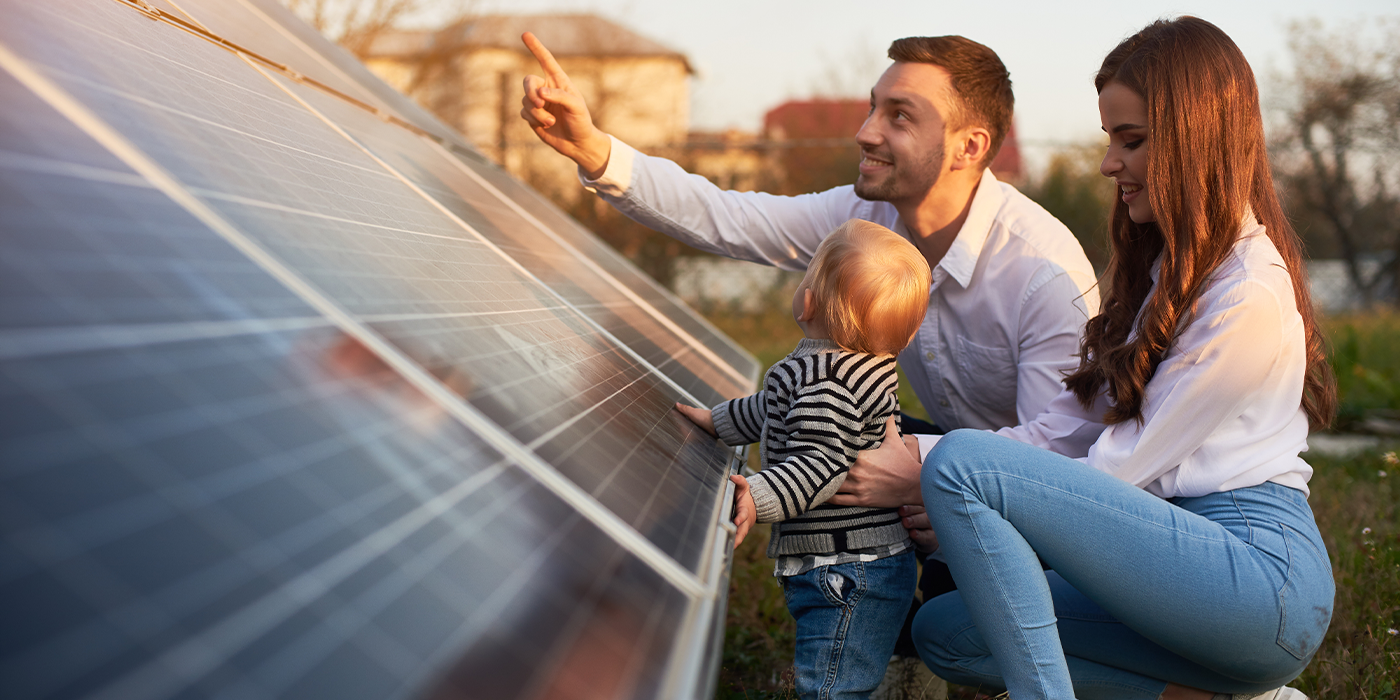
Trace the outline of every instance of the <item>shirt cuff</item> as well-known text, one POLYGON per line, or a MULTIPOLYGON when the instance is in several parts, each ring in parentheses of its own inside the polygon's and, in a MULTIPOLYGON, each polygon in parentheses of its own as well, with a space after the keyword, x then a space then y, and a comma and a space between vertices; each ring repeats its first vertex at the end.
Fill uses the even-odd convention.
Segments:
POLYGON ((941 439, 942 435, 921 434, 914 434, 919 444, 919 455, 921 463, 926 460, 929 453, 937 443, 941 439))
POLYGON ((712 421, 718 438, 727 445, 751 444, 744 439, 733 422, 730 409, 730 402, 724 402, 711 409, 712 421))
POLYGON ((596 179, 589 179, 582 167, 578 167, 578 178, 585 189, 591 192, 611 197, 620 197, 630 188, 636 151, 610 134, 611 148, 608 162, 602 174, 596 179))
POLYGON ((750 489, 750 494, 754 501, 756 510, 756 523, 771 523, 784 521, 782 505, 776 494, 764 475, 760 473, 747 478, 750 489))

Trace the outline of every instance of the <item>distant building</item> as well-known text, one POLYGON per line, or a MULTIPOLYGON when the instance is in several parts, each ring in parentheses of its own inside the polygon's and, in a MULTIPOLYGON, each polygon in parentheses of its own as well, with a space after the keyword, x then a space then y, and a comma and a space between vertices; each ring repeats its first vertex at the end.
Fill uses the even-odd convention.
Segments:
POLYGON ((852 143, 856 134, 869 114, 870 104, 868 99, 818 99, 788 101, 768 111, 764 116, 764 134, 772 140, 830 139, 852 143))
POLYGON ((736 129, 731 129, 720 132, 691 132, 687 139, 685 153, 681 158, 686 168, 709 179, 724 190, 776 192, 780 183, 781 171, 774 156, 775 152, 757 134, 736 129))
POLYGON ((689 120, 689 78, 694 72, 685 55, 599 16, 583 14, 547 14, 543 15, 485 15, 436 30, 391 30, 375 40, 366 64, 389 83, 409 95, 456 128, 484 154, 558 199, 569 200, 579 197, 572 164, 542 144, 519 117, 524 76, 542 72, 519 38, 526 30, 534 33, 551 51, 584 97, 598 127, 643 150, 664 152, 686 142, 689 120))
POLYGON ((993 173, 999 180, 1021 186, 1026 176, 1019 146, 1014 119, 1010 128, 996 156, 990 166, 993 173))

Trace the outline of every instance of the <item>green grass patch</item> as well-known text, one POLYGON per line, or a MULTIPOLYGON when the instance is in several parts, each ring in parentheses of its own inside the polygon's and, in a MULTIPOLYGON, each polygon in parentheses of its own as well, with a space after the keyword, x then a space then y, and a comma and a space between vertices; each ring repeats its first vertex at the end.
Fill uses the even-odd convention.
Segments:
POLYGON ((1327 319, 1323 325, 1329 340, 1332 363, 1337 378, 1340 398, 1337 426, 1341 431, 1363 426, 1367 417, 1378 417, 1392 420, 1400 419, 1400 315, 1392 311, 1358 315, 1346 315, 1327 319))

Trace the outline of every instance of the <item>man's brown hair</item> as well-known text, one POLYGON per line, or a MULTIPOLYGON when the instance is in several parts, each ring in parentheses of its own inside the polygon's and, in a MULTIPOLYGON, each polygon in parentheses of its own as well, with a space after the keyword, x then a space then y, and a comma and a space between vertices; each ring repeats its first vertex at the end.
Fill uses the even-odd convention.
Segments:
POLYGON ((889 46, 888 57, 897 62, 931 64, 949 72, 952 91, 949 102, 953 114, 945 115, 949 130, 957 130, 972 125, 984 126, 991 136, 989 151, 979 164, 983 169, 991 164, 1010 129, 1014 108, 1014 97, 1009 73, 995 52, 981 44, 960 36, 940 36, 936 37, 908 37, 896 40, 889 46))

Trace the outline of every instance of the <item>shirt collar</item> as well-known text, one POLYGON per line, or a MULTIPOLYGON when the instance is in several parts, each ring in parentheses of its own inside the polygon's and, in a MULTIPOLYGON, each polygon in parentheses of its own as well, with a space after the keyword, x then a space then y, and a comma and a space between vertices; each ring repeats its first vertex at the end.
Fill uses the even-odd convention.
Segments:
POLYGON ((984 169, 966 219, 950 248, 936 267, 941 268, 961 286, 966 287, 970 284, 978 259, 988 237, 996 216, 1004 204, 1005 196, 998 181, 989 169, 984 169))

